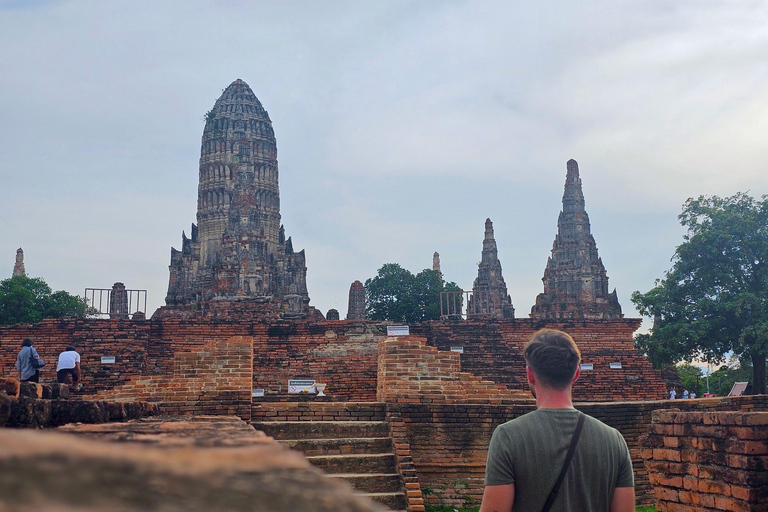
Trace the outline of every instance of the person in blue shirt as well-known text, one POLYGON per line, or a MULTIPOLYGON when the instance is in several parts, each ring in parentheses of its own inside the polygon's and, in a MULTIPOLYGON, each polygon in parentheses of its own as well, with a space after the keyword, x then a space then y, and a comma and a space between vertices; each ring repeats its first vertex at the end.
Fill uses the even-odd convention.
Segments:
POLYGON ((37 352, 33 347, 33 341, 29 338, 25 338, 22 343, 22 348, 17 356, 16 367, 20 374, 20 380, 22 381, 39 382, 39 367, 43 366, 44 363, 37 352), (34 359, 37 363, 32 363, 34 359))

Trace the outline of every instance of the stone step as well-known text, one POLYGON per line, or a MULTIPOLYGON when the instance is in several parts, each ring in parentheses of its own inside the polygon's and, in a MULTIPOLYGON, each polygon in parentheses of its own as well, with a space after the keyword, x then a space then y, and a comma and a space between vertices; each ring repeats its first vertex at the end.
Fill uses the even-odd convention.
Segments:
POLYGON ((386 492, 384 493, 363 493, 362 495, 379 503, 386 506, 392 510, 401 511, 406 510, 407 504, 405 495, 401 492, 386 492))
POLYGON ((392 451, 392 444, 390 438, 384 437, 368 437, 366 438, 311 439, 280 439, 279 441, 290 448, 302 452, 307 456, 318 455, 370 454, 381 453, 387 453, 392 451))
POLYGON ((278 440, 285 439, 325 439, 348 438, 379 437, 389 437, 388 423, 384 421, 269 421, 267 422, 252 422, 253 427, 264 432, 278 440))
POLYGON ((376 454, 364 455, 360 454, 350 455, 334 455, 312 456, 307 457, 310 463, 324 471, 331 474, 344 473, 395 473, 395 461, 394 454, 390 453, 384 454, 376 454))
POLYGON ((342 479, 348 482, 358 491, 368 493, 376 493, 401 492, 401 480, 399 474, 395 473, 370 473, 366 474, 348 473, 337 473, 326 475, 331 478, 342 479))

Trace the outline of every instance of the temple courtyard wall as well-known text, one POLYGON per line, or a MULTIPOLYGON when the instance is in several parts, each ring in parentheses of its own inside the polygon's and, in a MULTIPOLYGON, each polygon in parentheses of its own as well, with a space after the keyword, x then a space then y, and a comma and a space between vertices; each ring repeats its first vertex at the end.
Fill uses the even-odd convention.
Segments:
MULTIPOLYGON (((142 320, 47 320, 37 324, 0 327, 0 362, 3 377, 15 377, 14 363, 22 338, 30 336, 47 364, 41 380, 54 380, 56 355, 70 343, 82 354, 86 400, 136 400, 158 403, 161 413, 180 415, 209 414, 234 415, 251 422, 386 418, 390 421, 391 438, 402 467, 411 467, 415 486, 409 491, 429 503, 469 505, 480 501, 488 442, 495 427, 536 407, 519 375, 524 369, 521 349, 528 337, 544 324, 530 320, 503 320, 483 322, 433 322, 411 327, 411 337, 386 337, 386 324, 361 321, 284 321, 252 322, 222 317, 200 318, 193 315, 142 320), (328 384, 327 397, 287 394, 287 379, 311 378, 328 384), (264 397, 252 397, 252 389, 264 389, 264 397)), ((572 333, 581 349, 586 368, 575 391, 576 407, 618 429, 628 442, 633 460, 639 504, 661 503, 662 510, 681 510, 699 503, 735 504, 733 510, 752 510, 749 500, 765 494, 765 486, 753 477, 756 467, 767 469, 768 429, 698 431, 701 413, 731 413, 733 418, 768 411, 767 396, 668 401, 659 374, 634 350, 631 339, 637 320, 602 321, 546 324, 572 333), (719 459, 723 466, 719 471, 747 491, 696 483, 697 494, 693 493, 691 479, 680 472, 693 471, 708 476, 704 454, 689 462, 700 466, 679 466, 695 450, 727 450, 729 438, 743 436, 750 452, 719 459), (668 417, 657 412, 672 408, 693 415, 668 417), (700 438, 712 434, 715 441, 688 443, 686 437, 700 438), (661 417, 672 426, 657 426, 661 417), (670 449, 687 451, 676 456, 670 449)))
MULTIPOLYGON (((245 316, 156 315, 151 319, 73 319, 47 320, 31 325, 0 326, 0 376, 16 376, 15 359, 24 337, 32 337, 37 350, 48 363, 41 373, 43 379, 55 380, 55 360, 67 345, 73 345, 82 356, 83 382, 88 393, 103 392, 129 383, 133 378, 157 375, 173 375, 177 353, 204 351, 205 345, 237 336, 253 339, 252 389, 263 389, 267 400, 293 400, 287 393, 288 379, 308 378, 327 383, 329 396, 338 401, 372 401, 376 399, 378 343, 386 334, 386 323, 366 321, 285 321, 277 319, 254 321, 245 316)), ((444 351, 461 350, 460 370, 507 387, 511 390, 527 391, 522 350, 524 344, 538 328, 553 327, 571 333, 582 351, 583 364, 588 365, 574 388, 574 399, 584 401, 628 401, 666 398, 666 389, 660 375, 634 348, 632 336, 639 324, 639 319, 601 320, 549 323, 528 319, 461 322, 428 322, 411 327, 411 333, 425 337, 429 345, 444 351)), ((210 378, 221 378, 212 373, 210 378)))

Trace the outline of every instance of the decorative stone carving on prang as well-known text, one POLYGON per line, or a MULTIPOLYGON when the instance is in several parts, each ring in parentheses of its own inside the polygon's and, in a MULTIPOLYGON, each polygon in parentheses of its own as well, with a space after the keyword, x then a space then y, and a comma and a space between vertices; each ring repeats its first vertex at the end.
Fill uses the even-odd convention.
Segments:
POLYGON ((274 302, 286 317, 297 318, 305 316, 309 310, 309 297, 306 284, 306 260, 304 251, 294 252, 291 237, 286 239, 284 228, 281 224, 276 139, 268 113, 248 85, 239 79, 228 86, 207 115, 203 132, 199 172, 197 223, 192 225, 189 238, 182 232, 182 250, 172 249, 168 293, 165 300, 168 305, 182 305, 211 300, 246 300, 256 302, 274 302))
POLYGON ((472 295, 469 299, 467 307, 467 317, 502 318, 514 318, 514 308, 503 277, 501 264, 498 255, 497 246, 494 235, 493 225, 490 219, 485 220, 485 230, 481 260, 478 266, 478 275, 473 284, 472 295))
POLYGON ((586 210, 578 164, 575 160, 568 160, 567 165, 567 173, 563 197, 563 207, 558 218, 558 231, 543 275, 544 292, 538 295, 530 315, 532 318, 550 320, 583 319, 604 319, 623 318, 621 307, 618 301, 616 290, 609 292, 607 274, 597 249, 586 210))

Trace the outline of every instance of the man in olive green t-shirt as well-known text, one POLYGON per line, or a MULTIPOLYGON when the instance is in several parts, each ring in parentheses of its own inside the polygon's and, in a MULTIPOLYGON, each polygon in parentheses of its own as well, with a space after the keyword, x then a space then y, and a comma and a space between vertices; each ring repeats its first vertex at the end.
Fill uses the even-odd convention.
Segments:
MULTIPOLYGON (((571 386, 579 376, 580 353, 573 339, 565 332, 543 328, 533 336, 524 348, 528 381, 537 404, 537 410, 500 425, 493 434, 489 448, 485 480, 486 485, 480 512, 541 512, 562 469, 580 413, 572 407, 571 386)), ((634 484, 631 459, 625 440, 618 431, 587 415, 573 458, 550 511, 634 512, 634 484)))

